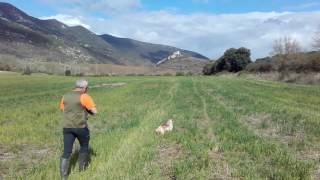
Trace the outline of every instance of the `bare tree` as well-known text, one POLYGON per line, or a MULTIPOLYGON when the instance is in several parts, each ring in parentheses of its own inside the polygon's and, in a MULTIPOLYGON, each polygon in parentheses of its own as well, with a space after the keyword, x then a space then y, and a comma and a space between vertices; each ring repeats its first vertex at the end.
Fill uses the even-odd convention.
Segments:
POLYGON ((319 26, 317 31, 315 33, 313 37, 313 44, 312 45, 315 50, 320 51, 320 26, 319 26))
POLYGON ((274 55, 289 55, 296 54, 300 52, 301 52, 301 47, 296 39, 293 38, 289 36, 285 36, 285 37, 274 40, 273 46, 273 50, 271 54, 274 55))
POLYGON ((284 54, 283 41, 283 39, 281 38, 274 40, 273 45, 272 49, 273 47, 273 49, 271 53, 272 55, 283 54, 284 54))

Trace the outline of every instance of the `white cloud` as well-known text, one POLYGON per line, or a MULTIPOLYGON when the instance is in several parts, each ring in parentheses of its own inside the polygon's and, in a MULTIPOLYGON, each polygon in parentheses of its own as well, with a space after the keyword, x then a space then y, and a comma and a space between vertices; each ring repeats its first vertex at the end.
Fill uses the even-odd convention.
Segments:
POLYGON ((39 18, 42 19, 55 19, 69 26, 75 26, 80 25, 88 29, 91 29, 91 26, 83 22, 83 17, 79 16, 79 17, 69 15, 61 14, 57 14, 59 15, 44 17, 39 18))
POLYGON ((293 36, 300 42, 304 49, 310 49, 312 42, 312 36, 318 25, 314 22, 320 22, 320 12, 304 12, 299 13, 287 12, 280 13, 274 12, 255 12, 239 14, 192 14, 188 15, 171 13, 166 11, 160 11, 158 12, 146 12, 125 14, 106 19, 87 18, 86 21, 90 26, 95 27, 94 31, 99 34, 107 33, 118 36, 131 38, 143 41, 174 46, 199 52, 211 58, 216 58, 222 55, 225 50, 232 47, 239 47, 243 46, 251 49, 253 58, 263 57, 269 55, 274 39, 282 37, 286 35, 293 36))
POLYGON ((90 29, 98 34, 109 34, 121 37, 125 37, 153 43, 169 45, 198 52, 211 58, 217 58, 221 56, 226 49, 233 47, 246 47, 251 49, 253 59, 269 55, 274 40, 287 35, 295 37, 304 49, 311 50, 312 37, 319 24, 314 22, 320 22, 320 12, 302 12, 298 13, 288 12, 279 13, 275 12, 255 12, 239 14, 205 14, 197 13, 188 15, 173 13, 166 11, 159 11, 157 12, 135 12, 120 14, 107 18, 83 17, 63 15, 53 16, 49 18, 55 18, 67 24, 72 25, 78 24, 83 26, 88 25, 95 28, 90 29))

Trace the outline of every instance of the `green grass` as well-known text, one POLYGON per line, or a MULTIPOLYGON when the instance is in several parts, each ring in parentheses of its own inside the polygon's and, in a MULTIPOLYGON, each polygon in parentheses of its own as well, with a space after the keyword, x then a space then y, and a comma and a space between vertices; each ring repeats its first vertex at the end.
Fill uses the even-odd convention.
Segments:
MULTIPOLYGON (((320 86, 307 86, 220 76, 222 77, 94 77, 88 78, 90 85, 96 85, 104 83, 125 82, 126 86, 93 88, 88 91, 96 102, 99 114, 88 121, 91 132, 92 163, 86 172, 78 172, 76 163, 73 167, 70 179, 214 179, 316 179, 320 176, 315 172, 319 169, 320 137, 320 86), (170 118, 174 119, 174 132, 158 137, 154 132, 156 126, 170 118)), ((0 118, 0 173, 7 179, 59 179, 59 157, 62 151, 62 115, 58 108, 61 96, 72 88, 76 77, 40 76, 0 75, 0 106, 2 110, 0 118)))

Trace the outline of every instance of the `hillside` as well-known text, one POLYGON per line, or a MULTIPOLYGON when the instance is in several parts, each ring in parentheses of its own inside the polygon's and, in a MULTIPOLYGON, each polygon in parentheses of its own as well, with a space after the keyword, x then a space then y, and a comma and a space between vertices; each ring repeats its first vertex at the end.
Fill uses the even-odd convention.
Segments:
POLYGON ((208 60, 208 58, 198 53, 181 49, 174 47, 163 45, 157 44, 147 43, 126 38, 119 38, 109 35, 105 34, 100 36, 101 37, 109 44, 112 45, 121 56, 122 59, 127 61, 134 62, 138 60, 140 61, 144 61, 146 63, 153 64, 153 65, 157 63, 161 60, 168 57, 168 56, 177 51, 181 51, 184 56, 189 57, 193 57, 197 58, 201 60, 208 60))
POLYGON ((197 53, 163 45, 159 45, 141 42, 130 39, 113 37, 114 36, 106 35, 99 36, 81 26, 70 27, 56 20, 41 20, 30 16, 10 4, 0 2, 0 54, 13 55, 20 59, 32 61, 52 61, 77 64, 82 63, 96 63, 103 64, 107 63, 123 65, 134 65, 151 66, 155 64, 176 50, 180 50, 186 54, 184 55, 207 59, 207 58, 197 53))
POLYGON ((163 59, 157 63, 157 67, 165 69, 169 69, 174 71, 177 72, 189 73, 196 74, 202 74, 203 67, 208 63, 208 61, 194 57, 186 56, 182 53, 179 51, 177 51, 172 54, 168 56, 169 57, 163 59))

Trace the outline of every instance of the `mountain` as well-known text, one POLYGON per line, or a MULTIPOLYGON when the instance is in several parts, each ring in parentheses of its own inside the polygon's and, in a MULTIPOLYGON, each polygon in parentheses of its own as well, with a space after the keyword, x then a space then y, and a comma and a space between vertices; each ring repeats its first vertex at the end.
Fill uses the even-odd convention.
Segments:
POLYGON ((193 57, 205 60, 208 60, 208 58, 198 53, 181 49, 174 47, 163 45, 148 43, 143 42, 130 39, 126 38, 120 38, 105 34, 100 36, 101 37, 108 43, 113 46, 116 50, 118 52, 122 54, 122 59, 125 60, 132 62, 135 62, 136 60, 143 61, 146 63, 152 64, 156 64, 161 60, 167 57, 173 53, 177 51, 179 51, 185 56, 189 57, 193 57))
POLYGON ((173 47, 142 42, 126 38, 120 38, 109 35, 97 35, 82 26, 76 26, 70 27, 54 19, 48 20, 42 20, 32 17, 10 4, 6 3, 0 2, 0 55, 13 55, 19 59, 26 59, 32 61, 50 61, 66 63, 77 63, 75 64, 86 63, 113 64, 126 65, 153 66, 159 61, 176 51, 180 51, 186 56, 207 60, 208 58, 197 53, 173 47))
POLYGON ((0 42, 1 40, 0 51, 1 54, 10 54, 22 58, 46 61, 54 61, 80 63, 105 63, 124 64, 114 58, 112 53, 114 50, 111 46, 98 36, 86 29, 80 26, 70 27, 56 20, 41 20, 30 16, 8 3, 0 3, 0 42))

